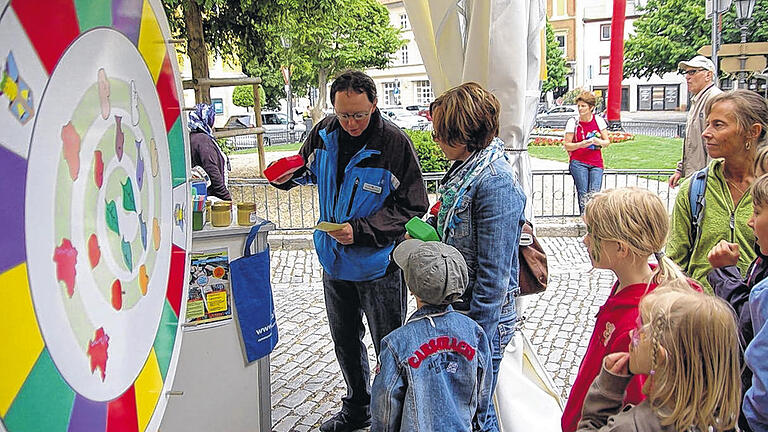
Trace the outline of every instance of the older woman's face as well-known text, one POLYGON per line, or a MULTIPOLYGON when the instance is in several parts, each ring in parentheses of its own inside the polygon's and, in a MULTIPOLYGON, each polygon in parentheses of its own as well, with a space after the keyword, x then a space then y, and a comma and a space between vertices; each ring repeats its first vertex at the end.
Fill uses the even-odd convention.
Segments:
MULTIPOLYGON (((727 158, 745 150, 746 134, 739 129, 736 119, 732 114, 735 108, 730 101, 723 101, 713 105, 707 119, 707 126, 702 135, 705 142, 708 154, 712 158, 727 158)), ((756 147, 752 145, 752 150, 756 147)))

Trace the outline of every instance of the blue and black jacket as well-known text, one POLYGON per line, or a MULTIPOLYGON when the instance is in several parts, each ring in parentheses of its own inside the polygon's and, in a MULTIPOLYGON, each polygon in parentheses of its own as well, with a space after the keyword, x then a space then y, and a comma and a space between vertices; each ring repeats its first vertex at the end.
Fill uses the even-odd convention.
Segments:
POLYGON ((318 230, 314 234, 314 240, 320 262, 327 274, 334 279, 353 281, 368 281, 384 276, 390 264, 390 256, 395 244, 405 233, 404 224, 414 216, 422 216, 428 209, 428 200, 417 155, 409 138, 394 124, 383 119, 377 108, 372 115, 366 134, 368 140, 345 167, 338 167, 339 137, 349 138, 335 115, 328 116, 315 126, 299 152, 306 165, 294 174, 292 180, 276 187, 283 189, 310 183, 317 185, 320 211, 319 221, 342 223, 349 222, 354 232, 354 244, 343 246, 326 233, 318 230), (344 169, 344 176, 338 176, 337 169, 344 169), (337 184, 337 178, 343 178, 341 184, 337 184))

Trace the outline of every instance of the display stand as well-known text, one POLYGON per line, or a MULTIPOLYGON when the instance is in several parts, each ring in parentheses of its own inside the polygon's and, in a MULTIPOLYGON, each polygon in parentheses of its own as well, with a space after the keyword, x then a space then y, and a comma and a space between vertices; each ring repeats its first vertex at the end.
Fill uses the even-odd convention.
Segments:
MULTIPOLYGON (((174 432, 227 430, 231 432, 246 431, 271 431, 271 388, 269 355, 247 365, 242 341, 237 323, 237 312, 233 301, 234 318, 217 326, 198 328, 191 326, 185 327, 175 379, 160 430, 164 432, 174 432)), ((238 226, 234 220, 232 226, 219 228, 206 225, 203 230, 192 232, 192 251, 199 251, 227 247, 230 261, 241 256, 251 226, 238 226)), ((253 252, 263 251, 267 246, 267 233, 275 229, 275 225, 270 222, 261 227, 253 245, 253 252)), ((259 218, 257 224, 264 220, 259 218)))

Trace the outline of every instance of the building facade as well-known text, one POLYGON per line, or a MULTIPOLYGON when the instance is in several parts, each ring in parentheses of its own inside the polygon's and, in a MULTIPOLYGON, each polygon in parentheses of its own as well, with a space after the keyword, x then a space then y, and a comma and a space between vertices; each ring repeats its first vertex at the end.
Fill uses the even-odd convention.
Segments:
MULTIPOLYGON (((581 87, 594 90, 597 95, 607 95, 609 73, 612 3, 604 0, 580 0, 581 10, 581 32, 578 45, 579 49, 578 61, 576 63, 576 80, 581 87)), ((688 103, 688 93, 684 76, 677 73, 667 73, 661 76, 654 75, 649 78, 627 77, 622 82, 622 111, 658 111, 685 110, 688 103)), ((634 30, 633 23, 642 16, 637 3, 629 0, 627 6, 624 34, 625 41, 634 30)))
MULTIPOLYGON (((612 5, 611 0, 546 0, 547 14, 555 36, 565 57, 568 68, 567 84, 568 90, 579 87, 589 89, 602 96, 607 95, 610 48, 612 5)), ((394 55, 388 69, 370 69, 366 71, 375 81, 379 95, 379 104, 383 106, 399 105, 403 106, 428 104, 434 97, 402 0, 378 0, 388 9, 391 24, 401 29, 403 38, 409 42, 394 55)), ((656 111, 685 110, 689 99, 684 77, 676 73, 668 73, 661 76, 655 75, 649 78, 628 77, 622 81, 622 111, 656 111)), ((641 15, 640 7, 643 0, 628 0, 624 35, 625 41, 633 31, 633 24, 641 15)))
POLYGON ((393 55, 389 65, 386 69, 369 69, 365 72, 374 79, 377 87, 378 101, 379 106, 397 106, 428 105, 435 97, 424 65, 414 38, 403 1, 399 0, 379 0, 388 10, 391 24, 401 30, 401 37, 408 42, 393 55))

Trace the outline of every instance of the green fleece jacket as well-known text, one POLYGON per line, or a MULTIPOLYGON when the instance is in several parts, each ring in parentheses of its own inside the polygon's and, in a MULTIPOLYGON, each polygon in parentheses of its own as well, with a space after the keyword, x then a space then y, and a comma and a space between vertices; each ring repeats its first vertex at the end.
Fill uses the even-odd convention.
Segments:
POLYGON ((743 277, 751 262, 756 258, 754 233, 747 223, 753 212, 752 196, 748 190, 735 207, 723 175, 723 159, 717 159, 710 162, 705 195, 705 205, 702 222, 700 238, 695 244, 691 236, 692 219, 689 193, 691 176, 682 183, 678 192, 672 216, 670 236, 666 248, 666 254, 703 287, 705 291, 711 294, 712 289, 707 280, 706 276, 712 269, 707 259, 708 252, 721 240, 739 244, 740 255, 737 265, 743 277))

